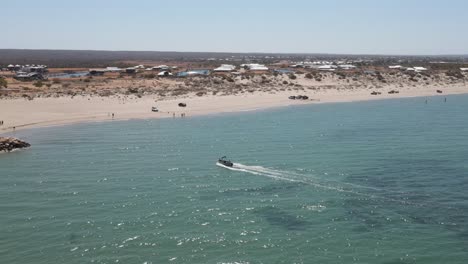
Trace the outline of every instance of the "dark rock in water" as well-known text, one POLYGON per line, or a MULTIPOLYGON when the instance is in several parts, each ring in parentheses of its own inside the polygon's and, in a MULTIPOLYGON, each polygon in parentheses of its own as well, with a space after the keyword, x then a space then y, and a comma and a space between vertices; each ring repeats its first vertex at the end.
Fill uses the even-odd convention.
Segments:
POLYGON ((28 143, 15 138, 7 137, 0 137, 0 152, 9 152, 16 149, 20 149, 29 147, 32 146, 28 143))

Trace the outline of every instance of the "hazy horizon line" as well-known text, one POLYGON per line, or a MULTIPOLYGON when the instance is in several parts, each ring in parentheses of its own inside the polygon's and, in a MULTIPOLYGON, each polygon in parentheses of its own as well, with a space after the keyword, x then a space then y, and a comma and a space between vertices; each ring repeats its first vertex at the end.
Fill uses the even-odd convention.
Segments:
POLYGON ((80 51, 103 52, 146 52, 169 53, 201 53, 224 54, 262 54, 269 55, 273 54, 278 55, 332 55, 336 56, 339 55, 344 56, 348 55, 355 56, 390 56, 403 57, 407 56, 422 57, 445 57, 464 56, 468 56, 468 53, 464 54, 398 54, 394 54, 390 53, 386 54, 382 53, 337 53, 325 52, 321 53, 317 52, 267 52, 251 51, 247 52, 229 51, 188 51, 166 50, 128 50, 124 49, 120 50, 90 49, 71 49, 49 48, 44 49, 24 48, 0 48, 0 50, 6 51, 11 50, 20 51, 24 50, 25 51, 80 51))

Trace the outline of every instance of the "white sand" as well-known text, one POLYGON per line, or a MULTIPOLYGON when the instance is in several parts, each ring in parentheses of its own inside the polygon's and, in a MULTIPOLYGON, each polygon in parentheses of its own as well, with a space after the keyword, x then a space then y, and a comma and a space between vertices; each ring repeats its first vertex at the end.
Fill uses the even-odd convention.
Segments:
POLYGON ((80 122, 112 120, 111 112, 115 114, 114 120, 121 120, 139 118, 172 118, 174 112, 177 119, 184 112, 187 118, 191 116, 231 112, 246 111, 293 105, 335 102, 345 102, 410 97, 423 97, 427 96, 468 93, 468 85, 443 88, 444 94, 436 94, 436 90, 442 88, 426 87, 393 88, 401 92, 397 94, 387 94, 393 87, 378 90, 383 94, 374 96, 370 94, 371 90, 367 89, 342 90, 332 89, 316 91, 311 90, 296 92, 287 91, 274 94, 258 92, 240 95, 191 97, 165 100, 155 102, 156 96, 149 96, 140 98, 132 97, 124 100, 117 97, 83 97, 37 98, 33 100, 19 99, 0 100, 0 120, 4 120, 4 125, 0 127, 0 132, 5 133, 13 130, 13 126, 17 130, 21 129, 45 126, 69 124, 80 122), (288 99, 288 96, 298 94, 305 95, 314 100, 301 101, 288 99), (151 112, 151 106, 158 106, 160 113, 151 112), (186 108, 178 107, 179 101, 187 104, 186 108))

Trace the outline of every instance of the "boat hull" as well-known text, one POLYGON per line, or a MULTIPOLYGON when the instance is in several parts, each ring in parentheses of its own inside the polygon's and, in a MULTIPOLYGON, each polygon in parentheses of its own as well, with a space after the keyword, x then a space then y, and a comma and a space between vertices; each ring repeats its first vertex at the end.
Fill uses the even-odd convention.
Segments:
POLYGON ((234 164, 232 162, 228 161, 223 161, 219 160, 217 163, 220 165, 227 167, 233 167, 234 164))

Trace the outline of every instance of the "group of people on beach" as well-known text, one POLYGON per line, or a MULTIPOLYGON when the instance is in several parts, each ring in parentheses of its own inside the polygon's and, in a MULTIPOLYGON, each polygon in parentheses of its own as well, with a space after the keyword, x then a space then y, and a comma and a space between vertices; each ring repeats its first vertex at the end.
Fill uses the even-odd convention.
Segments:
MULTIPOLYGON (((185 113, 181 113, 180 116, 182 117, 186 117, 186 114, 185 113)), ((173 118, 177 117, 176 116, 176 114, 174 111, 172 114, 173 118)), ((170 113, 169 111, 168 113, 170 113)))
MULTIPOLYGON (((0 126, 3 126, 4 124, 4 120, 0 120, 0 126)), ((14 125, 13 127, 11 127, 13 131, 17 129, 16 128, 14 125)))

